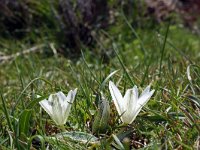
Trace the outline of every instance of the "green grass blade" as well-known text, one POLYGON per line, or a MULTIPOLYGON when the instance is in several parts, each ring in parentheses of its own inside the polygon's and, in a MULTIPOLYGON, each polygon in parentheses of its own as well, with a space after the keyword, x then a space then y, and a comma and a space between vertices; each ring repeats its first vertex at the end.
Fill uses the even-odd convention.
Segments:
POLYGON ((165 48, 168 35, 169 31, 170 23, 170 21, 167 27, 166 33, 164 39, 163 45, 160 53, 161 53, 160 63, 159 70, 159 77, 161 77, 162 68, 162 64, 164 55, 164 52, 165 48))
POLYGON ((100 88, 100 90, 104 90, 103 89, 110 78, 120 70, 116 70, 112 72, 104 79, 105 80, 101 83, 100 88))
POLYGON ((83 52, 81 50, 82 57, 85 64, 91 75, 96 82, 100 85, 100 83, 96 78, 96 77, 89 67, 85 59, 83 52))
POLYGON ((43 78, 39 77, 37 78, 36 78, 30 81, 29 83, 23 90, 20 94, 16 101, 16 102, 12 109, 12 113, 10 114, 13 114, 16 107, 20 101, 22 96, 26 90, 27 90, 30 85, 33 85, 31 84, 38 80, 44 81, 46 83, 52 86, 52 84, 50 82, 43 78))
POLYGON ((13 131, 11 121, 9 115, 8 110, 6 106, 4 97, 3 97, 2 93, 0 93, 3 106, 5 117, 6 115, 6 118, 10 131, 13 131))
POLYGON ((128 26, 131 30, 134 35, 139 41, 141 49, 144 55, 145 55, 146 50, 145 49, 143 41, 141 39, 137 33, 128 20, 125 15, 123 11, 122 12, 122 16, 128 26))
POLYGON ((128 78, 132 85, 133 87, 135 85, 133 81, 128 73, 128 72, 126 68, 119 55, 117 51, 117 47, 115 43, 113 45, 113 49, 122 67, 127 77, 128 78))
POLYGON ((20 116, 19 121, 19 131, 20 135, 23 134, 26 136, 28 136, 29 127, 31 115, 32 115, 32 110, 30 109, 27 109, 23 110, 23 111, 20 116))

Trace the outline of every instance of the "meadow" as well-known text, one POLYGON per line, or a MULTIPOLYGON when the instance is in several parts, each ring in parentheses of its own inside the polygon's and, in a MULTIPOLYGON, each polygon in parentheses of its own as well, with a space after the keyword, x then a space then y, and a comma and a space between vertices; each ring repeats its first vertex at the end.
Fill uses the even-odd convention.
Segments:
POLYGON ((114 25, 106 29, 99 30, 96 34, 95 45, 90 47, 84 46, 81 49, 78 57, 72 58, 62 55, 58 50, 60 45, 54 34, 54 30, 46 26, 42 26, 35 31, 29 33, 23 38, 17 39, 0 37, 0 44, 0 142, 0 149, 110 149, 198 149, 200 145, 200 52, 200 41, 199 35, 192 33, 189 29, 184 27, 177 23, 164 22, 152 27, 140 27, 134 28, 124 14, 120 14, 118 22, 114 25), (134 121, 130 125, 123 124, 114 104, 109 89, 109 80, 115 83, 123 95, 129 89, 137 85, 140 94, 149 84, 155 91, 148 102, 142 109, 134 121), (40 107, 39 102, 44 99, 48 99, 49 95, 61 91, 66 94, 77 87, 77 93, 68 118, 66 123, 61 127, 56 125, 49 115, 40 107), (38 99, 37 95, 41 95, 38 99))

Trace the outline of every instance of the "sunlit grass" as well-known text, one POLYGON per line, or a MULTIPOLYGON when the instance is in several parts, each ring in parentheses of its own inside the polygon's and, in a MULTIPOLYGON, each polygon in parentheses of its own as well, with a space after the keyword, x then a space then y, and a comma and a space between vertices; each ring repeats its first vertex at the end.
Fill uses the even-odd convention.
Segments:
MULTIPOLYGON (((21 149, 26 149, 29 147, 41 148, 50 147, 54 149, 111 149, 114 147, 118 149, 124 148, 128 150, 130 145, 135 148, 160 149, 192 149, 198 146, 198 137, 200 133, 200 86, 199 52, 200 46, 199 37, 184 29, 174 26, 170 26, 166 44, 162 52, 167 26, 162 26, 156 30, 137 30, 137 34, 142 40, 138 40, 126 25, 126 32, 121 32, 120 28, 113 29, 107 32, 98 33, 108 41, 97 43, 96 49, 83 49, 81 57, 75 61, 71 61, 59 55, 53 55, 52 50, 48 44, 55 41, 47 40, 43 43, 37 39, 34 45, 45 43, 47 45, 38 52, 20 56, 16 58, 0 64, 0 86, 1 90, 0 129, 0 143, 2 149, 6 147, 10 149, 14 148, 21 149), (70 90, 78 87, 76 99, 72 106, 72 110, 65 126, 67 132, 74 131, 84 133, 83 137, 90 133, 99 139, 94 143, 90 142, 86 143, 69 137, 60 140, 53 136, 61 131, 44 111, 40 107, 38 102, 49 95, 61 90, 66 93, 70 90), (108 88, 108 83, 109 79, 116 83, 123 95, 127 88, 132 88, 134 84, 138 86, 141 92, 149 83, 156 90, 152 98, 139 114, 134 122, 129 126, 123 126, 118 116, 110 94, 108 88), (102 95, 109 104, 111 112, 109 121, 103 117, 105 124, 101 126, 93 122, 100 120, 102 116, 100 104, 102 95), (108 49, 107 60, 101 56, 99 51, 103 51, 102 47, 108 49), (40 94, 43 98, 37 99, 36 94, 40 94), (145 50, 141 51, 141 43, 145 50), (47 57, 46 52, 51 55, 47 57)), ((23 41, 16 42, 3 40, 2 51, 6 54, 14 53, 31 47, 32 45, 23 41)))

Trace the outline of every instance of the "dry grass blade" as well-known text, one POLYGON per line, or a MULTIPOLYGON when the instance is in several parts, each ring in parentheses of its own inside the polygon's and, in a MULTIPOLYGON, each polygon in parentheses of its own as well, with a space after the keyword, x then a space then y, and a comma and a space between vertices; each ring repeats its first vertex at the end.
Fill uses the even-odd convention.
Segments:
POLYGON ((23 50, 20 52, 18 52, 14 54, 2 56, 0 56, 0 63, 4 63, 4 62, 12 60, 16 58, 17 57, 22 56, 20 55, 24 55, 35 52, 42 50, 40 49, 45 46, 44 44, 40 44, 40 45, 35 46, 25 50, 23 50))

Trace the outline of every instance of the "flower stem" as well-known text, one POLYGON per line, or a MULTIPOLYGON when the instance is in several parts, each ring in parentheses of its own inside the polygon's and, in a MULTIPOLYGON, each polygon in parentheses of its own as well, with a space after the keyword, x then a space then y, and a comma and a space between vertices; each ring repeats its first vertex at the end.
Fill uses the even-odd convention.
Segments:
POLYGON ((59 128, 60 128, 62 132, 66 131, 66 130, 64 125, 60 125, 59 128))

